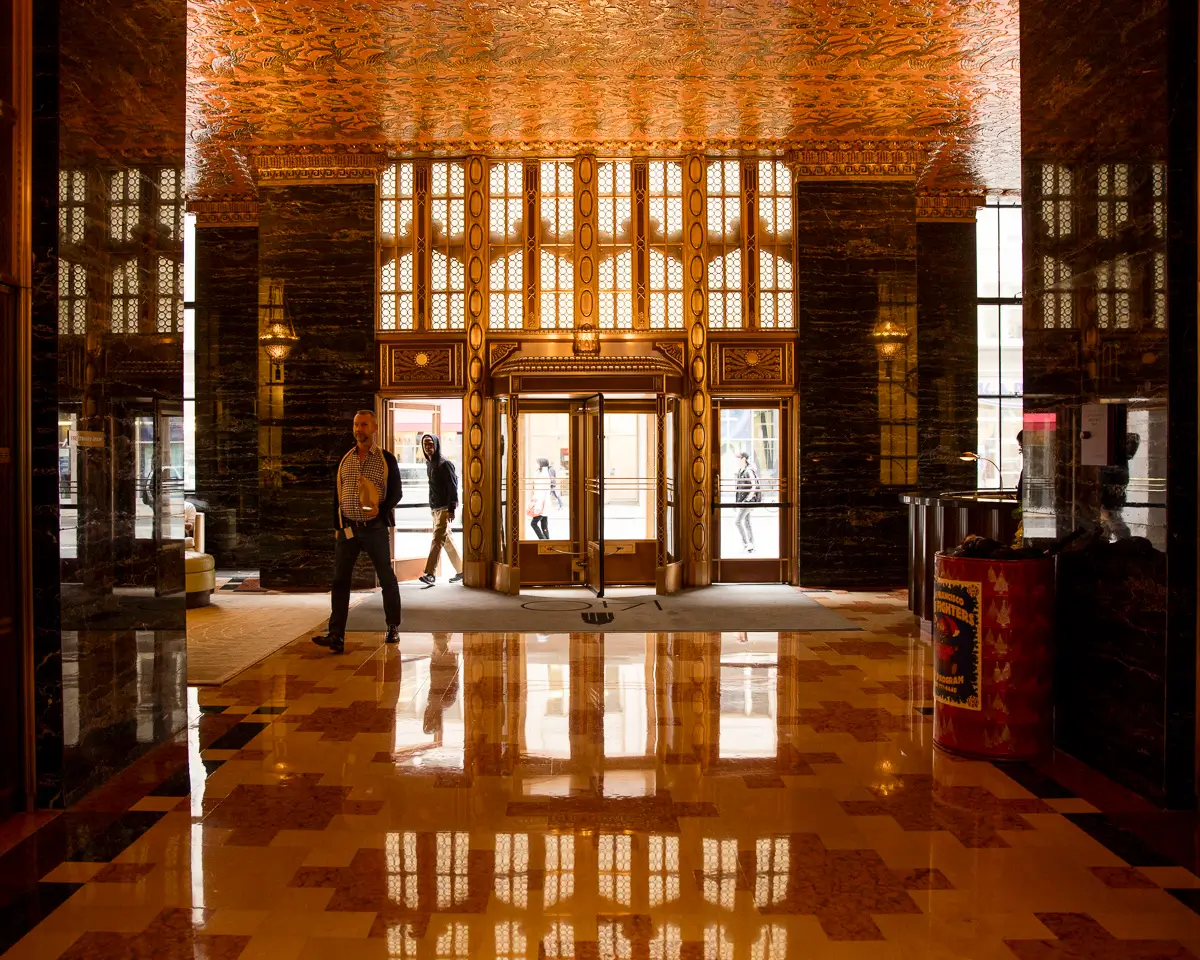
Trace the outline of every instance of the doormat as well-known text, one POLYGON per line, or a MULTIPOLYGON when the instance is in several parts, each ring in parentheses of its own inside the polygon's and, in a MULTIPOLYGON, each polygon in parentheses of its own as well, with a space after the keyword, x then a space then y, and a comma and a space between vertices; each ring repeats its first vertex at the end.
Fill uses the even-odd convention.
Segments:
MULTIPOLYGON (((571 631, 608 632, 677 632, 858 631, 862 628, 835 612, 824 607, 797 588, 785 585, 718 585, 662 597, 651 594, 597 598, 578 590, 566 590, 559 596, 548 590, 533 595, 510 596, 439 581, 433 588, 411 583, 401 584, 403 618, 401 628, 405 632, 502 632, 555 633, 571 631)), ((386 629, 381 593, 375 592, 350 611, 347 632, 380 632, 386 629)))

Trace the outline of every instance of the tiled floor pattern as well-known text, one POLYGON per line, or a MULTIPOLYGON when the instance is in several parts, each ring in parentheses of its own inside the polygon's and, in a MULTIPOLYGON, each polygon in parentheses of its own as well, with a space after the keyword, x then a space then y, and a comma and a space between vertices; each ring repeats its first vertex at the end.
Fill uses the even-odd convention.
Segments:
POLYGON ((1147 847, 1086 801, 1036 769, 954 759, 932 749, 928 646, 895 595, 819 594, 864 630, 853 634, 406 635, 396 648, 374 635, 354 635, 340 658, 298 641, 223 686, 191 690, 190 729, 71 810, 47 822, 0 857, 0 943, 12 958, 407 958, 769 960, 788 958, 965 958, 979 960, 1200 958, 1199 877, 1147 847))

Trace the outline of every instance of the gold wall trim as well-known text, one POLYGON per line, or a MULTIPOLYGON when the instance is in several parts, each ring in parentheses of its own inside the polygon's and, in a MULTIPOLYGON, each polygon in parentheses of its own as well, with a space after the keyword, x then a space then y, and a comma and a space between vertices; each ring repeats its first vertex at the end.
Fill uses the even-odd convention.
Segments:
POLYGON ((923 191, 916 194, 916 220, 921 221, 948 221, 955 222, 968 221, 975 222, 977 209, 986 203, 985 193, 968 191, 923 191))
POLYGON ((188 212, 195 214, 197 227, 256 227, 259 221, 259 206, 257 200, 252 197, 209 198, 190 199, 187 204, 188 212))
POLYGON ((280 185, 322 183, 355 184, 374 184, 388 162, 387 154, 371 151, 352 152, 344 148, 337 150, 267 149, 251 157, 256 179, 259 184, 280 185))
POLYGON ((488 279, 488 242, 486 216, 489 198, 489 181, 486 161, 479 155, 466 160, 465 280, 466 330, 464 387, 466 399, 463 446, 464 472, 463 478, 464 578, 466 586, 486 588, 490 585, 494 518, 489 502, 494 472, 488 436, 489 421, 485 400, 487 387, 488 279))
POLYGON ((760 338, 753 340, 711 342, 710 347, 711 362, 710 383, 712 390, 730 389, 740 393, 748 392, 791 390, 795 385, 794 340, 772 342, 760 338))
POLYGON ((915 179, 925 165, 927 153, 925 145, 917 141, 869 141, 847 142, 828 141, 809 143, 789 149, 785 152, 785 160, 795 180, 888 179, 915 179))
POLYGON ((433 342, 427 343, 389 340, 378 342, 379 358, 379 388, 393 394, 410 393, 425 394, 432 388, 459 392, 465 388, 465 344, 461 342, 433 342))

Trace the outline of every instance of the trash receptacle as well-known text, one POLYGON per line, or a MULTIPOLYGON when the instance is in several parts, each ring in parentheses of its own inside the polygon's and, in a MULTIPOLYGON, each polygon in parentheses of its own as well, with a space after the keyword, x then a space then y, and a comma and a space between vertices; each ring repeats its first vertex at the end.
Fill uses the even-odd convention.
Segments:
POLYGON ((1027 759, 1047 752, 1052 746, 1053 722, 1052 680, 1053 676, 1054 558, 999 560, 937 555, 935 562, 934 607, 934 743, 956 754, 989 759, 1027 759))

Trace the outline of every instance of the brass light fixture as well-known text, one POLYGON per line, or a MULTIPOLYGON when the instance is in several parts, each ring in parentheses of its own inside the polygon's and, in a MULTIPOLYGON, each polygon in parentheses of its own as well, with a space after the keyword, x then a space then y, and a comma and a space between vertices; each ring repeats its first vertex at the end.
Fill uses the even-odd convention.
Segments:
POLYGON ((971 462, 982 461, 991 464, 996 470, 998 475, 1001 475, 1001 470, 997 463, 989 458, 980 455, 974 452, 966 451, 958 457, 962 462, 971 462))
POLYGON ((282 381, 282 365, 299 339, 287 315, 283 295, 283 282, 279 280, 268 280, 265 303, 260 301, 260 327, 262 331, 258 340, 271 362, 271 381, 282 381))
POLYGON ((903 349, 907 343, 909 335, 907 328, 891 318, 885 316, 878 321, 872 331, 872 338, 882 358, 891 359, 898 355, 903 349))
POLYGON ((586 322, 575 328, 573 349, 576 354, 595 355, 600 353, 600 343, 598 331, 591 323, 586 322))

